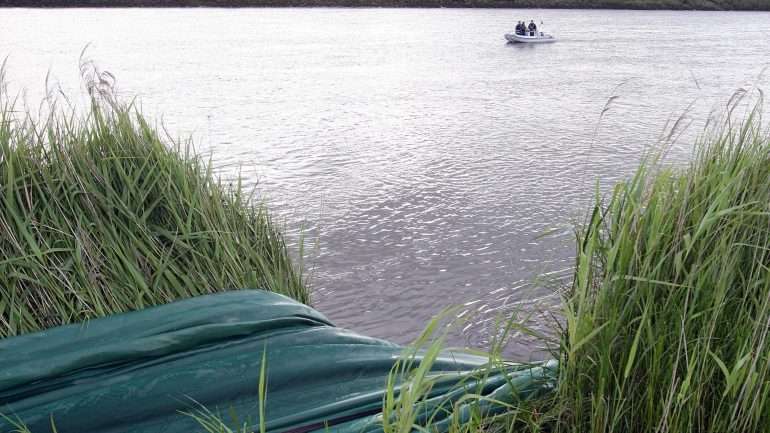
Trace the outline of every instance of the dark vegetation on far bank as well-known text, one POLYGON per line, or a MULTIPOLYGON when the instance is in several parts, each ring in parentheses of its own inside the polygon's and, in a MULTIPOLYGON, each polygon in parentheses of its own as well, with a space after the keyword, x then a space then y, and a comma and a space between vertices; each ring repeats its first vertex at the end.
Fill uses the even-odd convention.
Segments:
POLYGON ((770 11, 770 0, 0 0, 0 7, 435 7, 458 8, 555 8, 588 9, 689 10, 708 10, 712 11, 725 10, 770 11))

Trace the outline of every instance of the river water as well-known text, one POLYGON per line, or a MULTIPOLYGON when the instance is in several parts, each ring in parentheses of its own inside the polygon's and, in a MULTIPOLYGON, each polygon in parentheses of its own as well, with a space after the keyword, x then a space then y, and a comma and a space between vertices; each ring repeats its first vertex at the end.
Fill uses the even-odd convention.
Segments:
MULTIPOLYGON (((144 110, 177 136, 193 136, 199 151, 209 155, 223 177, 239 170, 249 185, 255 185, 290 233, 304 226, 314 305, 338 324, 366 334, 405 343, 415 338, 432 316, 448 305, 460 305, 459 315, 469 318, 451 343, 483 347, 498 317, 516 314, 538 329, 552 328, 558 287, 568 281, 574 248, 571 227, 583 217, 597 187, 603 189, 632 172, 644 152, 656 146, 668 122, 681 117, 694 123, 669 152, 673 163, 686 161, 699 126, 712 112, 719 113, 736 88, 769 83, 761 74, 770 61, 770 13, 659 12, 562 10, 382 9, 115 9, 40 10, 0 9, 0 57, 8 56, 6 77, 11 92, 21 92, 33 107, 49 85, 77 95, 80 83, 78 63, 81 52, 117 77, 117 88, 124 97, 137 97, 144 110), (503 36, 521 19, 534 19, 560 39, 558 43, 538 46, 506 45, 503 36)), ((507 350, 523 359, 531 355, 531 346, 521 340, 507 350)))

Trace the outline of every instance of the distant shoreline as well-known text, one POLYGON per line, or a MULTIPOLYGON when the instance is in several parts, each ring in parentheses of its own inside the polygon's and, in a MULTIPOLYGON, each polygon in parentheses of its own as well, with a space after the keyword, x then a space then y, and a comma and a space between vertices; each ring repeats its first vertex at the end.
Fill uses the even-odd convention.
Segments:
POLYGON ((253 7, 378 7, 401 8, 503 8, 584 9, 672 10, 733 11, 770 11, 770 0, 0 0, 0 7, 59 8, 102 8, 125 7, 160 8, 179 7, 215 7, 230 8, 253 7))

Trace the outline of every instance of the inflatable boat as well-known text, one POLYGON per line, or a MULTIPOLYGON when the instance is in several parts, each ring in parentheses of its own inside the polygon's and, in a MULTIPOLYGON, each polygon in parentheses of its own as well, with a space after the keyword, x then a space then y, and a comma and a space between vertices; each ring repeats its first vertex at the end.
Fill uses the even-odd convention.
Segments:
POLYGON ((546 33, 540 32, 534 32, 534 36, 530 36, 531 33, 525 35, 521 35, 513 33, 505 34, 505 38, 511 43, 552 43, 557 40, 554 36, 546 33))

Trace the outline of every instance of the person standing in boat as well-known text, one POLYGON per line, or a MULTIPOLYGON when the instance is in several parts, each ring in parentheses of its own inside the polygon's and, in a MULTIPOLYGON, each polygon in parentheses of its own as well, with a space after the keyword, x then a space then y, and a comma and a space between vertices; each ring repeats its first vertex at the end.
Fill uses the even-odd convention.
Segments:
POLYGON ((515 29, 515 34, 520 35, 524 34, 523 23, 522 21, 518 21, 516 26, 515 29))
POLYGON ((536 35, 537 27, 533 20, 531 20, 530 25, 529 23, 528 29, 530 33, 530 36, 534 36, 536 35))

